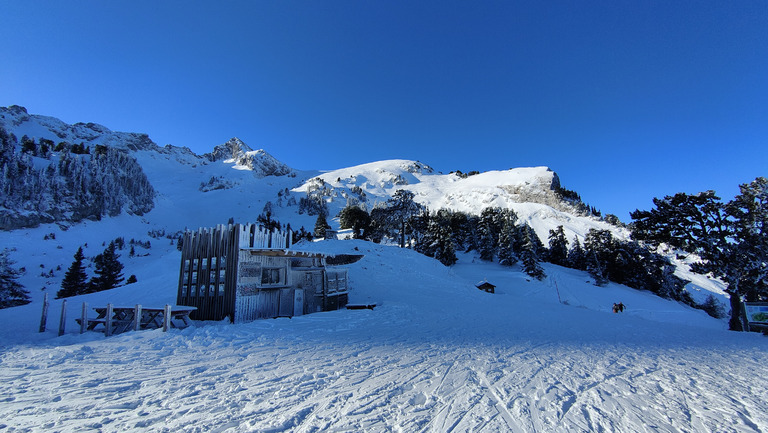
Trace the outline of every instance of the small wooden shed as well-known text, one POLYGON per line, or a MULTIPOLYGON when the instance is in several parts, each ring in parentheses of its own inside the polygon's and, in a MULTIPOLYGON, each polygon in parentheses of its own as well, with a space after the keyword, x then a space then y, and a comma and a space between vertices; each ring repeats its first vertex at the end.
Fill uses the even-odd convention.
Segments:
POLYGON ((482 290, 489 293, 495 293, 495 288, 496 286, 486 281, 477 284, 476 287, 480 290, 482 290))
POLYGON ((228 317, 234 324, 258 319, 296 316, 315 312, 335 310, 344 307, 348 300, 347 269, 326 266, 326 256, 318 253, 296 251, 289 248, 291 244, 290 236, 278 231, 268 232, 257 226, 236 224, 184 233, 177 304, 197 307, 191 318, 197 320, 221 320, 228 317))

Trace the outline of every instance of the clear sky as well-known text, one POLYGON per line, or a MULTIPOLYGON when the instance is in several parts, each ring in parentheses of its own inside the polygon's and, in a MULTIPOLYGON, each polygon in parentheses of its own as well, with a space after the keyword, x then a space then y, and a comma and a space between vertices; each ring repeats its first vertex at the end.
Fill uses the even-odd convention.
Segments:
POLYGON ((0 1, 0 105, 23 105, 30 113, 54 116, 68 122, 97 122, 117 131, 144 132, 160 145, 173 144, 203 153, 234 136, 298 169, 334 169, 377 160, 397 158, 420 160, 443 172, 502 169, 546 165, 559 174, 564 187, 580 192, 584 201, 627 222, 633 209, 650 209, 652 197, 714 189, 726 200, 736 194, 738 185, 768 174, 768 2, 764 0, 554 1, 255 1, 0 1))

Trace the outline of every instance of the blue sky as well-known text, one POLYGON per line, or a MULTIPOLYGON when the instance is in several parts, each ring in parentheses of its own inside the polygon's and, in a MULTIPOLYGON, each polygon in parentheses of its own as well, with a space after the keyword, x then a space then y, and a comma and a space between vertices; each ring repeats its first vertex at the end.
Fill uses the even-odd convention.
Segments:
POLYGON ((627 222, 633 209, 650 209, 652 197, 714 189, 726 200, 738 192, 738 185, 768 174, 768 2, 762 0, 718 1, 354 1, 256 1, 194 2, 148 1, 0 2, 0 105, 23 105, 32 113, 54 116, 68 122, 97 122, 117 131, 146 132, 156 143, 186 146, 200 154, 235 136, 298 169, 333 169, 383 159, 400 158, 420 160, 443 172, 498 169, 545 165, 558 173, 565 187, 579 192, 586 202, 627 222))

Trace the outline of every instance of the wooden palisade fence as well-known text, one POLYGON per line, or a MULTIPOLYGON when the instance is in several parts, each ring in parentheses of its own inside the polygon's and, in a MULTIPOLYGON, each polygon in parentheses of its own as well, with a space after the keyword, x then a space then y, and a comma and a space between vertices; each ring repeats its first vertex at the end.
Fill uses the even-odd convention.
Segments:
POLYGON ((227 317, 233 318, 235 307, 236 293, 237 260, 240 249, 261 248, 288 249, 292 244, 291 232, 285 233, 279 230, 270 232, 254 224, 243 225, 237 224, 219 225, 214 228, 201 228, 196 231, 188 231, 184 234, 182 246, 182 262, 179 278, 178 304, 196 307, 197 309, 190 317, 194 319, 221 320, 227 317))

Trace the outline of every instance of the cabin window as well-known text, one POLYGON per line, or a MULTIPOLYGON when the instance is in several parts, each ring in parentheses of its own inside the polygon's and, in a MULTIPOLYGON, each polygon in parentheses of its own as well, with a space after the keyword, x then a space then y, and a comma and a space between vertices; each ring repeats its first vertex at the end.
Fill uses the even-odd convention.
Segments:
POLYGON ((284 268, 262 268, 262 285, 278 285, 284 283, 284 268))

